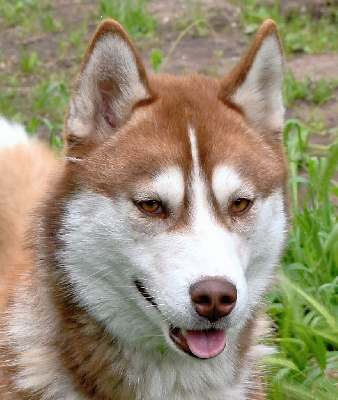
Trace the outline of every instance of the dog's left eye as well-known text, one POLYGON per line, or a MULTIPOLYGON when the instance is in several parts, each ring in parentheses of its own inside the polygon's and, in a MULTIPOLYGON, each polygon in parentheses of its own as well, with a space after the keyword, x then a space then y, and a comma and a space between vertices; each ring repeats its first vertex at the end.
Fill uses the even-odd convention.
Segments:
POLYGON ((240 214, 248 210, 252 202, 249 199, 245 198, 239 198, 232 202, 232 203, 230 208, 232 212, 236 214, 240 214))
POLYGON ((147 214, 155 215, 162 214, 164 213, 164 209, 162 205, 159 201, 153 200, 145 200, 147 201, 143 201, 137 202, 138 207, 147 214))

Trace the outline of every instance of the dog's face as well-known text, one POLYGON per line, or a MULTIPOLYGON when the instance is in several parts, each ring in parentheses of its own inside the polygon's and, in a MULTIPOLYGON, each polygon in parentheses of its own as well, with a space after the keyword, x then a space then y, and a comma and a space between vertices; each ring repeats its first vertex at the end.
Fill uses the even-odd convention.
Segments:
POLYGON ((107 331, 122 342, 146 349, 167 351, 169 345, 178 352, 201 358, 210 358, 220 354, 257 310, 262 296, 271 282, 272 274, 283 247, 286 229, 285 188, 287 176, 283 148, 279 136, 282 130, 283 110, 281 99, 282 56, 276 26, 270 21, 263 26, 248 54, 234 70, 221 81, 196 75, 183 78, 165 77, 147 78, 136 50, 120 26, 107 20, 98 30, 88 49, 66 123, 68 151, 65 169, 72 192, 65 203, 59 235, 62 245, 59 258, 66 272, 76 299, 107 331))

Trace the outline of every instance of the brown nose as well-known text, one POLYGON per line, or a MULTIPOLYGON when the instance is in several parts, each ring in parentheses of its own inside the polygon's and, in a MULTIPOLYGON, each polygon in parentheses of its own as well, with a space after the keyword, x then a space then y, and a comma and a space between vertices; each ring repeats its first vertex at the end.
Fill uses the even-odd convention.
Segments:
POLYGON ((192 285, 190 289, 190 294, 193 305, 196 311, 199 315, 207 318, 210 322, 214 322, 230 313, 235 306, 237 298, 237 291, 235 286, 225 279, 216 277, 207 277, 192 285))

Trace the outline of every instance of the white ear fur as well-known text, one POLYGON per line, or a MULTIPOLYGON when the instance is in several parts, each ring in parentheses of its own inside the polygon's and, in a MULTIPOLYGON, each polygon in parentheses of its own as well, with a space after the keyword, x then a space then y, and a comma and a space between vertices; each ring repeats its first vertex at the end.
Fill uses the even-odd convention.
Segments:
POLYGON ((283 73, 283 57, 279 40, 275 34, 269 34, 263 41, 255 56, 252 64, 243 83, 237 89, 230 98, 233 102, 241 107, 246 117, 255 128, 261 131, 267 130, 279 133, 283 132, 284 118, 284 109, 282 95, 283 73))
POLYGON ((105 137, 124 122, 131 112, 133 106, 139 101, 150 97, 146 86, 140 75, 139 66, 134 52, 127 41, 118 34, 111 32, 106 32, 97 40, 79 77, 76 91, 69 108, 69 114, 66 126, 68 135, 75 139, 84 139, 91 134, 95 135, 96 140, 105 137))

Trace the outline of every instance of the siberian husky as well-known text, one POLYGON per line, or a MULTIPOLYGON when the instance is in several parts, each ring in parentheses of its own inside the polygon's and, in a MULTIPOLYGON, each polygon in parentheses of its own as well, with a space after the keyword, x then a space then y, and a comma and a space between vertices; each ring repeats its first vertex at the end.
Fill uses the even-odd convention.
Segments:
POLYGON ((44 400, 236 400, 265 398, 258 362, 264 351, 260 343, 263 297, 274 281, 274 272, 284 246, 287 228, 287 169, 282 141, 283 122, 282 81, 283 60, 281 44, 275 23, 269 19, 263 24, 247 54, 231 72, 220 80, 196 74, 181 77, 148 75, 133 43, 120 25, 112 20, 104 20, 88 46, 65 122, 65 153, 58 166, 49 152, 27 139, 21 129, 2 122, 0 164, 0 251, 3 305, 0 362, 0 399, 5 400, 21 399, 44 400), (23 227, 37 202, 37 208, 26 231, 30 243, 23 244, 23 227))

